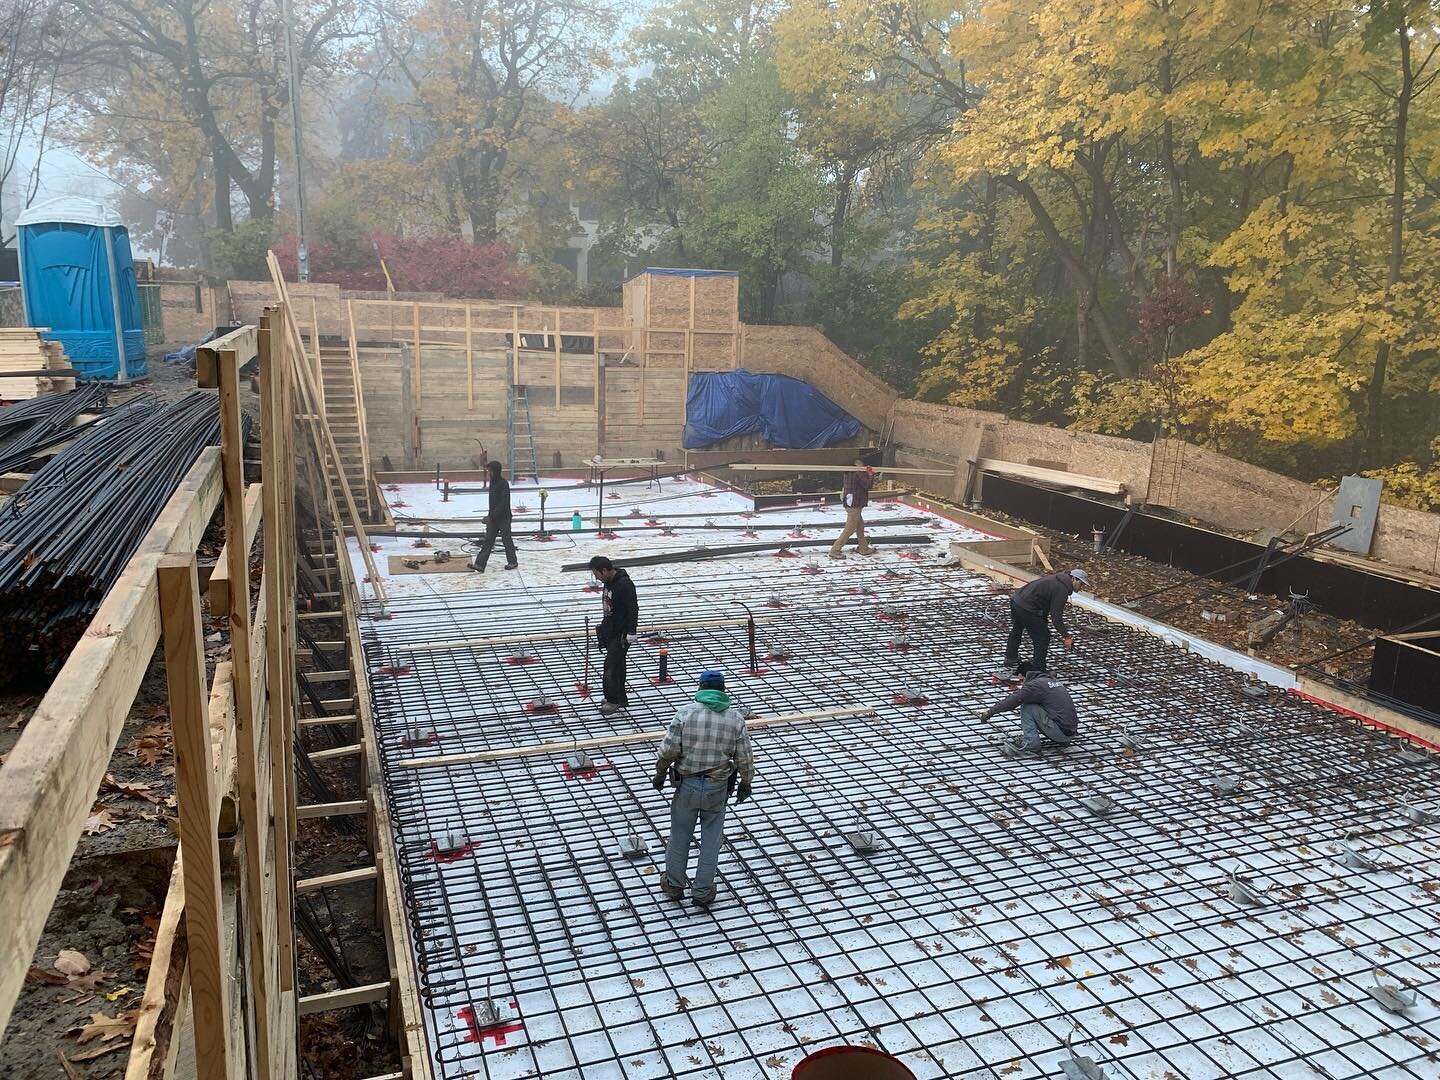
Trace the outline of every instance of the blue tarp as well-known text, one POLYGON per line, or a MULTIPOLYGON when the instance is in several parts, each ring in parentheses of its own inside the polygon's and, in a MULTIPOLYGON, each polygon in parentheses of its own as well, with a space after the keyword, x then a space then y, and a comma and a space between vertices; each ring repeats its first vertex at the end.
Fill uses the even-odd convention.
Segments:
POLYGON ((642 272, 645 274, 667 276, 692 277, 729 276, 738 276, 738 272, 734 271, 682 268, 666 268, 648 267, 642 272))
POLYGON ((751 373, 740 368, 734 371, 692 374, 688 390, 686 420, 682 444, 685 449, 699 449, 738 435, 759 432, 771 446, 788 449, 818 449, 855 436, 861 428, 858 421, 805 382, 787 376, 751 373))
POLYGON ((145 341, 138 291, 127 232, 123 225, 102 223, 106 219, 66 220, 61 207, 56 220, 44 220, 44 205, 27 210, 18 223, 22 286, 28 325, 49 328, 43 337, 60 342, 82 378, 111 379, 121 377, 120 350, 122 341, 125 358, 123 376, 129 379, 146 373, 145 341), (118 311, 120 332, 115 331, 118 311))

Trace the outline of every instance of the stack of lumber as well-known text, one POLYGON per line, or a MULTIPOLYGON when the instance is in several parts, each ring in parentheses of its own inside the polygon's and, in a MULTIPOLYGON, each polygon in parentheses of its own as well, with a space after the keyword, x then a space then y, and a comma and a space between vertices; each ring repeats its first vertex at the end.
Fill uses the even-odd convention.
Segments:
POLYGON ((63 393, 75 388, 75 373, 60 343, 41 339, 41 328, 0 327, 0 400, 27 400, 53 393, 63 393))

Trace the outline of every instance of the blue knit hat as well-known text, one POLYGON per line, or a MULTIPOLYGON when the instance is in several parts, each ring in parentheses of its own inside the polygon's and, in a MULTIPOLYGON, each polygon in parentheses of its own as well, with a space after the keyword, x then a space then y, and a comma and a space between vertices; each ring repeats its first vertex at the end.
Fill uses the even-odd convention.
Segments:
POLYGON ((715 684, 717 688, 723 689, 725 685, 725 677, 723 671, 719 669, 705 669, 700 672, 699 679, 699 683, 702 685, 709 683, 715 684))

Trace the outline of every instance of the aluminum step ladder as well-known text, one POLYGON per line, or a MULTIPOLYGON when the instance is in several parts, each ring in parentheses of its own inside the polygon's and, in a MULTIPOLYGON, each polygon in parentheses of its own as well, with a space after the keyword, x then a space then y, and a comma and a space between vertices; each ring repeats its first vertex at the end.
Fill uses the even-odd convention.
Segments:
POLYGON ((512 386, 508 404, 509 451, 508 478, 513 483, 519 479, 519 470, 528 465, 532 478, 539 482, 538 459, 531 421, 527 388, 523 386, 512 386))

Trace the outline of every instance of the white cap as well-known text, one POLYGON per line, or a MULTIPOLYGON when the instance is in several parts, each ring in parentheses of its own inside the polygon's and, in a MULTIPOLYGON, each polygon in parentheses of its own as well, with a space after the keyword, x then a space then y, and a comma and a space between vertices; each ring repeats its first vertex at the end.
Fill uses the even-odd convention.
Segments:
POLYGON ((1079 582, 1084 585, 1089 585, 1089 579, 1087 573, 1082 569, 1077 568, 1069 571, 1069 576, 1074 580, 1079 582))

